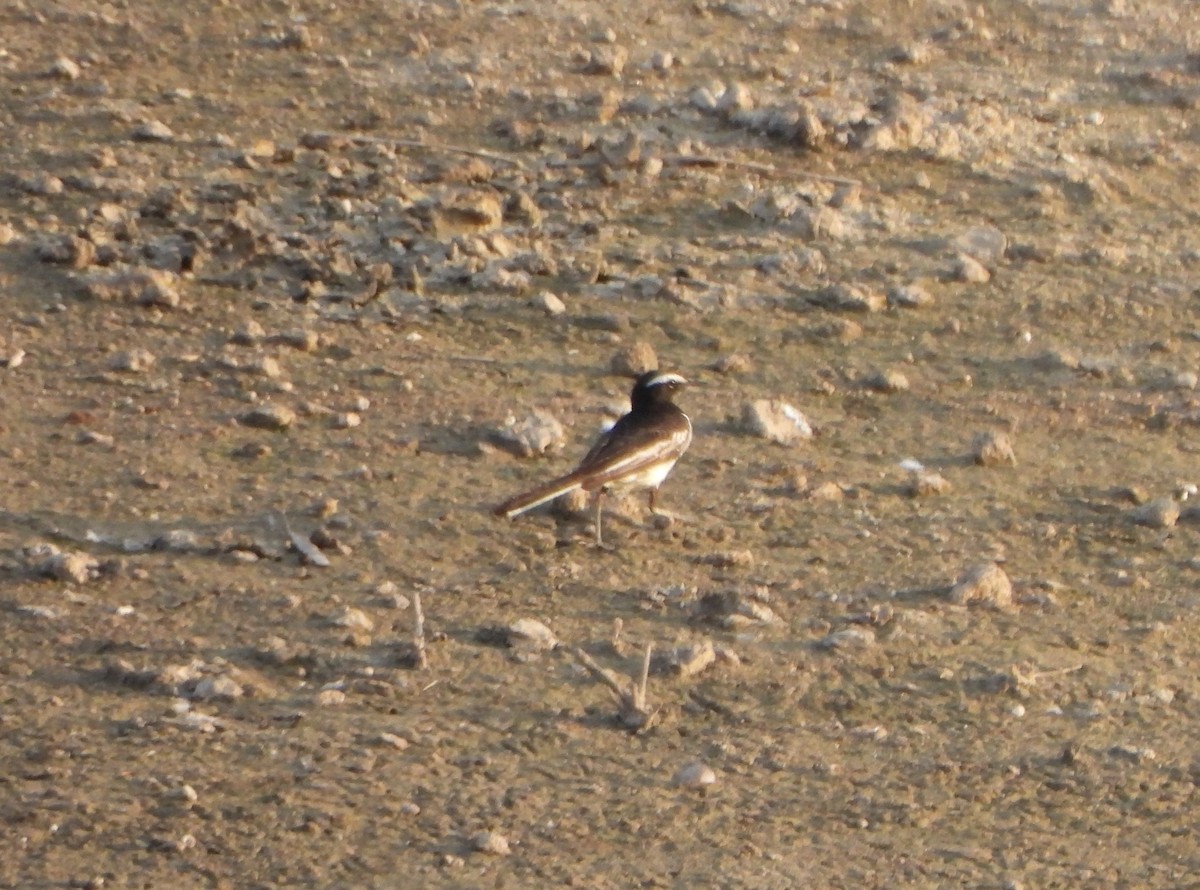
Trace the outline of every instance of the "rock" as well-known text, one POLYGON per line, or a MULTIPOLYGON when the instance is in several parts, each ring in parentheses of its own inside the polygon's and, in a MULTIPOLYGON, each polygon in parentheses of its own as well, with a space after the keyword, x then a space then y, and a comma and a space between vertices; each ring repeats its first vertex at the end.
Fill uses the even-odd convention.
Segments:
POLYGON ((622 46, 603 46, 595 48, 591 51, 584 65, 584 73, 603 76, 619 77, 623 71, 629 54, 622 46))
POLYGON ((316 697, 316 702, 319 706, 326 707, 333 707, 341 705, 345 703, 347 697, 345 691, 339 688, 333 687, 327 687, 319 691, 316 697))
POLYGON ((960 254, 956 259, 950 273, 952 279, 964 282, 981 284, 989 282, 991 278, 991 273, 980 261, 966 254, 960 254))
POLYGON ((1156 529, 1164 529, 1174 527, 1181 516, 1181 505, 1177 500, 1171 497, 1161 497, 1150 501, 1136 508, 1131 514, 1132 521, 1136 524, 1156 529))
POLYGON ((630 377, 637 377, 644 373, 655 370, 659 367, 657 355, 653 346, 645 341, 638 341, 617 351, 610 360, 610 373, 621 376, 630 377))
POLYGON ((979 433, 973 438, 971 448, 973 460, 978 465, 986 467, 992 467, 1006 464, 1014 467, 1017 461, 1010 437, 1003 431, 990 430, 979 433))
POLYGON ((243 686, 227 675, 204 677, 198 681, 192 689, 188 697, 200 701, 232 701, 242 697, 244 693, 243 686))
POLYGON ((846 499, 846 490, 837 482, 829 481, 831 482, 823 482, 819 485, 808 489, 807 495, 809 500, 818 500, 829 501, 829 503, 846 499))
POLYGON ((1011 582, 1004 570, 993 561, 974 566, 965 572, 950 590, 949 597, 952 602, 962 605, 983 605, 1000 609, 1008 608, 1012 605, 1013 597, 1011 582))
POLYGON ((506 629, 505 644, 511 648, 516 648, 528 651, 549 651, 558 647, 559 642, 549 627, 536 619, 521 618, 509 625, 506 629))
POLYGON ((916 309, 931 306, 934 301, 932 295, 924 288, 916 284, 896 286, 887 292, 887 303, 889 307, 896 308, 916 309))
POLYGON ((718 104, 718 100, 710 89, 702 86, 696 88, 689 94, 688 103, 692 108, 705 113, 711 113, 716 111, 718 104))
POLYGON ((874 645, 876 641, 875 631, 866 627, 852 626, 828 634, 816 643, 820 648, 833 650, 840 649, 864 649, 874 645))
POLYGON ((276 431, 282 431, 287 429, 295 422, 297 415, 293 409, 285 406, 274 404, 266 404, 245 412, 238 417, 239 424, 246 427, 276 431))
POLYGON ((562 315, 566 312, 566 306, 562 299, 555 294, 549 291, 542 291, 530 299, 530 305, 543 311, 546 315, 554 317, 562 315))
POLYGON ((45 263, 68 266, 74 269, 83 269, 95 263, 97 254, 95 244, 89 240, 75 235, 51 236, 44 240, 39 240, 34 247, 35 254, 40 261, 45 263))
POLYGON ((88 273, 81 278, 84 294, 92 299, 133 303, 137 305, 170 308, 179 307, 181 300, 177 290, 178 276, 168 271, 144 267, 132 267, 118 272, 107 271, 88 273))
POLYGON ((1063 348, 1051 348, 1032 359, 1032 363, 1037 369, 1045 371, 1066 370, 1078 370, 1081 364, 1081 360, 1078 354, 1071 350, 1063 348))
POLYGON ((699 642, 680 646, 664 651, 655 651, 651 667, 655 672, 686 678, 699 674, 716 662, 717 658, 715 647, 710 640, 704 640, 699 642))
POLYGON ((742 426, 751 434, 782 445, 794 445, 813 437, 813 430, 807 418, 799 411, 788 403, 778 400, 759 399, 747 404, 743 407, 742 426))
POLYGON ((748 111, 754 108, 755 103, 750 89, 744 84, 737 82, 727 84, 717 103, 717 111, 728 117, 742 111, 748 111))
POLYGON ((131 134, 131 139, 138 142, 158 142, 163 143, 172 141, 175 137, 173 131, 165 124, 157 120, 149 120, 137 126, 131 134))
POLYGON ((46 72, 46 76, 51 78, 69 81, 77 80, 81 74, 81 69, 79 64, 73 60, 64 56, 59 56, 52 64, 46 72))
POLYGON ((770 624, 779 620, 777 615, 766 602, 764 593, 730 590, 705 594, 691 606, 692 619, 704 623, 710 623, 728 629, 734 629, 755 624, 770 624))
POLYGON ((694 558, 698 564, 712 566, 723 569, 730 568, 744 568, 753 566, 754 562, 753 552, 748 549, 721 551, 710 552, 694 558))
POLYGON ((230 337, 230 344, 242 346, 256 346, 263 342, 266 335, 263 326, 255 320, 251 319, 238 328, 230 337))
POLYGON ((374 622, 367 614, 360 609, 350 607, 346 607, 330 618, 330 625, 348 628, 354 630, 359 630, 369 633, 374 630, 374 622))
POLYGON ((95 579, 99 575, 100 565, 98 561, 88 554, 81 551, 64 552, 50 544, 40 544, 25 550, 23 554, 27 565, 35 572, 64 582, 83 584, 95 579))
POLYGON ((735 375, 744 374, 754 369, 753 360, 747 355, 743 353, 733 353, 719 359, 710 366, 712 370, 724 375, 735 375))
POLYGON ((116 371, 130 373, 142 373, 152 368, 156 360, 155 356, 147 350, 141 347, 121 352, 115 355, 110 363, 110 368, 116 371))
POLYGON ((1004 260, 1008 247, 1008 237, 998 228, 988 225, 971 227, 953 240, 953 246, 960 254, 970 257, 986 267, 991 268, 1004 260))
POLYGON ((820 307, 835 311, 854 312, 874 312, 882 310, 886 304, 885 298, 877 292, 854 285, 838 283, 822 289, 809 296, 809 302, 820 307))
POLYGON ((714 784, 717 780, 715 772, 705 764, 699 761, 693 761, 682 766, 672 777, 672 784, 679 787, 696 788, 714 784))
POLYGON ((492 438, 502 447, 519 457, 525 458, 542 454, 560 446, 565 439, 565 431, 560 421, 548 412, 535 411, 520 420, 510 417, 503 426, 493 431, 492 438))
POLYGON ((316 351, 321 344, 321 337, 317 332, 305 329, 298 329, 275 335, 269 338, 269 343, 287 346, 301 352, 310 353, 316 351))
POLYGON ((504 835, 491 831, 481 831, 474 834, 470 840, 472 848, 476 851, 492 855, 507 856, 511 854, 509 841, 504 835))
POLYGON ((865 378, 863 382, 866 387, 877 392, 891 394, 907 391, 909 387, 909 382, 907 378, 902 372, 892 369, 887 369, 872 373, 865 378))
POLYGON ((935 472, 922 469, 911 474, 907 488, 907 493, 912 497, 922 497, 940 495, 950 491, 952 487, 951 483, 940 474, 935 472))

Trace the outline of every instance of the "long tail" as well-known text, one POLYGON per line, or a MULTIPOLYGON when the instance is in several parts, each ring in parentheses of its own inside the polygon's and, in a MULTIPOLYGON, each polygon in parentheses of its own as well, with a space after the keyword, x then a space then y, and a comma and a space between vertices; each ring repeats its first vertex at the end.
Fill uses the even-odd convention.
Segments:
POLYGON ((538 487, 513 497, 494 508, 494 515, 512 518, 538 506, 582 487, 582 473, 577 471, 547 482, 538 487))

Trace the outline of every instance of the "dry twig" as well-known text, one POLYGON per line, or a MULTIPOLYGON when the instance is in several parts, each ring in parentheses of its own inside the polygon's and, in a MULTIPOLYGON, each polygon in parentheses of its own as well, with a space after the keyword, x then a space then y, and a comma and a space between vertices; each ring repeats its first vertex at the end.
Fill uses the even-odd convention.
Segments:
POLYGON ((428 669, 428 660, 426 651, 425 628, 425 618, 421 602, 419 590, 413 590, 412 601, 414 613, 413 662, 414 669, 423 670, 428 669))
POLYGON ((612 671, 599 665, 585 652, 577 646, 573 651, 577 660, 595 679, 607 686, 614 695, 618 704, 618 720, 625 727, 635 732, 640 732, 650 728, 657 719, 658 709, 650 709, 647 699, 648 678, 653 644, 648 642, 644 655, 640 675, 628 686, 612 671))

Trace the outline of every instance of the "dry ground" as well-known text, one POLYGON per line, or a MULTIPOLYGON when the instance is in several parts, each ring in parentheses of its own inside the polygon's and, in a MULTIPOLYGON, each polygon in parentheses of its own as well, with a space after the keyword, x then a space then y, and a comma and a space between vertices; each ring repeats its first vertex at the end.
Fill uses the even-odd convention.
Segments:
POLYGON ((479 2, 128 3, 5 3, 0 9, 0 293, 0 452, 8 482, 0 516, 0 814, 3 887, 1184 887, 1200 872, 1195 820, 1197 517, 1180 498, 1196 480, 1198 50, 1200 11, 1172 2, 479 2), (662 493, 684 521, 655 526, 635 502, 609 516, 612 552, 592 548, 585 521, 543 513, 499 523, 486 507, 575 460, 629 387, 609 361, 637 341, 701 384, 683 395, 698 437, 662 493), (690 678, 651 672, 655 725, 634 734, 617 725, 615 702, 567 653, 576 645, 621 674, 635 673, 646 643, 661 651, 707 640, 733 655, 690 678), (542 459, 519 460, 491 446, 491 431, 538 408, 564 421, 566 443, 542 459), (807 414, 818 435, 794 447, 769 443, 743 428, 745 404, 781 398, 807 414), (947 591, 970 566, 998 560, 1014 585, 1011 606, 958 606, 947 591), (719 593, 767 599, 776 621, 723 627, 696 620, 695 601, 719 593), (567 645, 541 654, 497 645, 494 627, 539 618, 567 645), (1016 465, 976 466, 972 437, 990 429, 1012 438, 1016 465), (324 529, 329 567, 310 566, 290 548, 280 513, 298 535, 324 529), (410 667, 413 593, 425 606, 429 667, 410 667), (950 489, 913 497, 906 458, 942 475, 950 489), (282 432, 238 422, 261 404, 297 412, 282 432), (699 788, 672 779, 697 760, 717 779, 699 788), (80 557, 46 577, 47 544, 80 557), (929 299, 914 309, 895 305, 909 285, 929 299))

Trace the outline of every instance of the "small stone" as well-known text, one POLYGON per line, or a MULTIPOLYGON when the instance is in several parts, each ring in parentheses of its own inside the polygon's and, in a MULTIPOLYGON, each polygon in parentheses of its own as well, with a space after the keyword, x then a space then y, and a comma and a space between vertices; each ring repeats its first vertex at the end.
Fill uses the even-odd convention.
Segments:
POLYGON ((727 84, 717 103, 717 110, 727 116, 731 116, 738 112, 752 110, 755 104, 753 96, 749 88, 740 82, 733 82, 727 84))
POLYGON ((81 551, 62 552, 51 545, 38 545, 25 552, 26 557, 38 574, 45 575, 60 581, 82 584, 95 579, 99 574, 99 562, 88 554, 81 551))
POLYGON ((884 308, 886 300, 880 293, 857 286, 838 283, 822 289, 808 298, 809 302, 820 307, 836 311, 851 312, 877 312, 884 308))
POLYGON ((244 693, 243 687, 232 678, 226 675, 211 677, 204 677, 196 683, 189 697, 194 700, 203 701, 215 700, 220 701, 232 701, 242 697, 244 693))
POLYGON ((334 429, 344 430, 358 428, 362 423, 362 419, 361 415, 355 412, 340 412, 332 416, 331 425, 334 429))
POLYGON ((270 337, 270 342, 284 345, 302 352, 315 352, 322 340, 317 332, 303 329, 299 329, 270 337))
POLYGON ((916 309, 931 306, 934 301, 932 295, 924 288, 916 284, 909 284, 891 288, 887 294, 887 302, 889 307, 895 308, 916 309))
POLYGON ((743 568, 752 566, 754 562, 754 556, 752 551, 748 549, 720 551, 709 552, 694 559, 698 564, 711 566, 724 569, 729 568, 743 568))
POLYGON ((783 445, 794 445, 813 437, 812 426, 804 415, 790 404, 779 400, 759 399, 745 405, 743 409, 742 422, 743 428, 753 435, 783 445))
POLYGON ((379 742, 397 750, 406 750, 410 745, 409 740, 399 735, 387 731, 380 733, 378 738, 379 742))
POLYGON ((705 113, 709 113, 714 112, 717 108, 718 101, 711 90, 702 86, 694 89, 690 94, 688 98, 688 103, 692 108, 705 113))
POLYGON ((1136 524, 1156 529, 1164 529, 1174 527, 1180 518, 1181 510, 1180 502, 1171 497, 1161 497, 1150 501, 1136 508, 1131 514, 1132 521, 1136 524))
POLYGON ((856 626, 847 628, 829 633, 816 644, 821 648, 834 650, 839 649, 861 649, 868 648, 876 643, 875 633, 871 628, 856 626))
POLYGON ((553 317, 560 316, 566 312, 566 306, 562 299, 555 294, 549 291, 542 291, 530 299, 530 305, 545 312, 545 314, 553 317))
POLYGON ((75 439, 77 443, 83 445, 98 445, 104 447, 113 447, 115 444, 115 437, 111 435, 92 430, 81 430, 75 439))
POLYGON ((951 589, 949 596, 952 602, 962 605, 982 605, 1003 609, 1012 605, 1013 598, 1011 581, 1001 567, 992 561, 974 566, 964 573, 951 589))
POLYGON ((157 120, 150 120, 140 125, 132 132, 131 137, 134 141, 145 142, 171 142, 175 137, 173 131, 165 124, 157 120))
POLYGON ((1052 348, 1035 357, 1032 361, 1035 367, 1044 371, 1067 370, 1076 370, 1080 368, 1081 360, 1078 354, 1068 349, 1062 348, 1052 348))
POLYGON ((252 375, 274 380, 280 379, 283 375, 283 370, 278 360, 271 356, 259 356, 245 365, 243 370, 252 375))
POLYGON ((711 367, 715 372, 725 375, 737 375, 744 374, 753 369, 753 361, 749 356, 743 353, 734 353, 717 360, 711 367))
POLYGON ((474 834, 470 840, 471 846, 475 851, 498 856, 507 856, 512 853, 508 839, 504 835, 491 831, 481 831, 474 834))
POLYGON ((837 501, 846 499, 846 489, 841 487, 838 483, 831 481, 829 482, 823 482, 819 485, 811 488, 807 492, 809 500, 822 500, 832 504, 837 501))
POLYGON ((330 625, 368 632, 374 630, 374 622, 367 614, 360 609, 349 607, 345 607, 330 619, 330 625))
POLYGON ((62 80, 73 81, 78 79, 81 74, 81 69, 78 63, 68 57, 60 56, 52 64, 45 74, 49 77, 62 80))
POLYGON ((268 404, 253 409, 244 413, 238 417, 238 422, 243 426, 252 428, 276 431, 286 430, 295 422, 297 415, 293 409, 282 405, 268 404))
POLYGON ((591 52, 584 66, 585 73, 603 76, 619 77, 623 71, 629 54, 623 47, 611 45, 594 48, 591 52))
POLYGON ((316 695, 316 703, 320 706, 338 706, 344 704, 347 698, 346 694, 343 690, 336 688, 324 688, 316 695))
POLYGON ((142 373, 152 368, 156 361, 155 356, 147 350, 141 347, 121 352, 114 356, 110 363, 110 367, 116 371, 130 373, 142 373))
POLYGON ((709 766, 699 761, 692 761, 679 768, 672 778, 672 784, 678 787, 697 788, 715 784, 717 780, 716 774, 709 766))
POLYGON ((877 392, 891 394, 907 391, 909 387, 909 382, 906 376, 902 372, 892 369, 886 369, 873 373, 865 378, 864 385, 868 388, 877 392))
POLYGON ((557 648, 559 642, 549 627, 536 619, 521 618, 509 625, 507 629, 506 644, 510 647, 530 651, 548 651, 557 648))
POLYGON ((659 367, 656 351, 652 345, 644 341, 638 341, 633 344, 620 350, 614 354, 610 362, 610 373, 621 376, 636 377, 644 373, 655 370, 659 367))
POLYGON ((492 438, 502 447, 519 457, 525 458, 543 454, 561 445, 565 439, 565 431, 560 421, 548 412, 535 411, 520 420, 510 417, 503 426, 493 431, 492 438))
POLYGON ((1003 431, 990 430, 979 433, 973 438, 971 448, 973 460, 978 465, 986 467, 992 467, 1006 464, 1014 467, 1017 461, 1010 437, 1003 431))
POLYGON ((717 659, 716 650, 711 640, 703 640, 699 642, 676 647, 662 652, 656 652, 652 661, 652 670, 657 672, 685 678, 694 676, 702 672, 715 663, 717 659))
POLYGON ((177 288, 178 277, 168 271, 150 268, 131 268, 123 271, 87 273, 82 279, 85 296, 102 301, 116 301, 133 303, 137 305, 170 308, 178 307, 181 301, 177 288))
POLYGON ((951 490, 952 484, 940 474, 932 471, 922 470, 911 474, 907 488, 907 493, 912 497, 924 497, 944 494, 951 490))
POLYGON ((986 267, 993 267, 1004 260, 1008 247, 1008 237, 999 229, 993 226, 984 225, 970 228, 954 239, 953 246, 960 254, 970 257, 986 267))
POLYGON ((260 323, 253 319, 248 321, 235 331, 230 338, 230 343, 241 346, 255 346, 261 343, 265 337, 265 330, 260 323))
POLYGON ((705 594, 691 606, 692 617, 697 621, 731 629, 760 624, 773 624, 779 620, 777 615, 766 602, 764 596, 753 591, 730 590, 705 594))
POLYGON ((952 279, 964 282, 980 284, 989 282, 991 278, 991 273, 980 261, 966 254, 960 254, 956 259, 951 274, 952 279))

